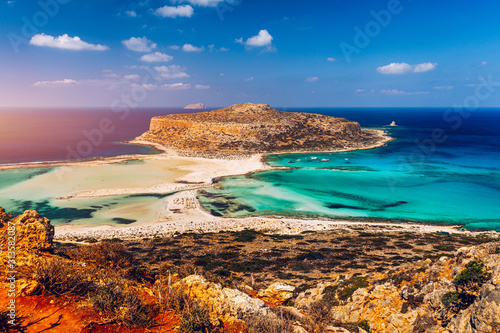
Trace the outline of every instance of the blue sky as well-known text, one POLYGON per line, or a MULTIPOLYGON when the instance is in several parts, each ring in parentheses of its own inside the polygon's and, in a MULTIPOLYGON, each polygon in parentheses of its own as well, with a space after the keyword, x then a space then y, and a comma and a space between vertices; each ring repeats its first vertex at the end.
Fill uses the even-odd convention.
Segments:
POLYGON ((145 0, 141 1, 55 0, 3 0, 0 4, 0 107, 34 106, 47 107, 172 107, 201 102, 214 107, 246 102, 264 103, 285 107, 365 107, 434 106, 445 107, 467 103, 475 98, 483 108, 500 106, 500 58, 500 4, 494 0, 474 1, 378 0, 312 0, 308 1, 216 0, 145 0))

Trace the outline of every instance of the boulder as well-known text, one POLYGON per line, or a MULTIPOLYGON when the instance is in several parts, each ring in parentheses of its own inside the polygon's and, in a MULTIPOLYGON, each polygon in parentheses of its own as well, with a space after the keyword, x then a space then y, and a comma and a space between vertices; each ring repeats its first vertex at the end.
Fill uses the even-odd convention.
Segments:
POLYGON ((282 283, 276 282, 269 286, 267 289, 259 291, 257 295, 259 298, 271 304, 276 305, 280 305, 285 303, 293 297, 293 293, 296 287, 288 285, 282 283))
POLYGON ((210 309, 211 315, 227 323, 231 323, 255 316, 275 316, 267 305, 262 300, 254 298, 246 294, 239 290, 228 288, 223 288, 218 284, 207 281, 204 277, 197 275, 191 275, 178 282, 173 286, 183 287, 186 293, 210 309))
MULTIPOLYGON (((11 222, 15 225, 16 231, 16 247, 18 250, 25 251, 44 252, 52 250, 54 233, 54 227, 50 224, 50 220, 44 217, 40 216, 38 212, 33 210, 27 210, 21 215, 13 218, 11 222)), ((7 232, 6 228, 4 227, 1 232, 7 232)))
POLYGON ((459 315, 452 320, 447 328, 452 332, 468 333, 491 332, 495 332, 496 329, 500 328, 500 286, 496 286, 490 283, 487 283, 482 287, 478 297, 471 307, 459 313, 459 315))
POLYGON ((5 224, 9 223, 8 222, 12 217, 12 213, 8 214, 4 211, 6 210, 0 207, 0 228, 2 228, 5 224))
POLYGON ((324 291, 326 287, 335 285, 335 283, 325 282, 326 283, 321 283, 317 285, 317 286, 300 293, 297 297, 294 303, 294 307, 301 309, 308 309, 311 304, 322 300, 324 291))

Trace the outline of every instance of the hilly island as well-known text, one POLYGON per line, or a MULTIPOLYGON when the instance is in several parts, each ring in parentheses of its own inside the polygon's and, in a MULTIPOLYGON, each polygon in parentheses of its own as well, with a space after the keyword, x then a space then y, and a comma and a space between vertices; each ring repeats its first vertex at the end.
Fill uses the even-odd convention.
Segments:
POLYGON ((180 153, 239 154, 318 151, 331 151, 372 147, 388 141, 379 131, 362 129, 359 123, 341 118, 331 117, 326 115, 296 112, 287 112, 276 110, 265 104, 244 103, 213 111, 184 114, 177 114, 155 117, 151 121, 150 129, 134 141, 138 142, 159 144, 169 149, 173 149, 180 153))

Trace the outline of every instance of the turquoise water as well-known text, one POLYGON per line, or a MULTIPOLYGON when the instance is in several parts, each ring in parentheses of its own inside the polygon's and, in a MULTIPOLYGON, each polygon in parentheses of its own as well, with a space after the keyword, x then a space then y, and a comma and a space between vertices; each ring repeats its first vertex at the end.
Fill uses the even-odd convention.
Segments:
MULTIPOLYGON (((220 182, 221 188, 201 192, 199 198, 204 207, 215 215, 239 217, 253 215, 269 215, 336 218, 346 220, 408 221, 443 224, 462 224, 468 229, 500 230, 500 109, 481 109, 460 122, 446 122, 446 109, 301 109, 293 111, 306 111, 344 117, 360 122, 362 126, 385 128, 396 139, 385 146, 371 150, 332 154, 303 154, 266 156, 270 165, 290 167, 294 169, 256 173, 249 175, 223 178, 220 182), (446 136, 446 140, 432 140, 433 132, 440 129, 446 136), (401 126, 395 128, 383 127, 394 120, 401 126)), ((0 206, 17 215, 28 209, 37 209, 57 225, 69 223, 90 225, 143 223, 159 219, 166 208, 165 195, 116 196, 62 200, 55 199, 74 190, 64 175, 74 177, 72 172, 60 172, 63 178, 57 179, 58 168, 34 168, 0 171, 0 206)), ((115 181, 126 182, 131 176, 118 172, 109 176, 115 181)), ((125 163, 131 166, 140 166, 143 173, 148 172, 142 161, 131 160, 125 163)), ((83 180, 98 182, 99 178, 80 175, 83 180)))
POLYGON ((374 220, 407 221, 442 224, 463 224, 466 229, 477 229, 500 230, 500 142, 499 138, 500 110, 486 110, 471 117, 458 129, 442 120, 443 109, 420 111, 418 121, 411 118, 411 114, 391 114, 391 119, 403 125, 396 128, 386 128, 396 140, 383 147, 371 150, 329 154, 301 154, 268 156, 267 161, 270 165, 292 167, 292 170, 263 172, 244 176, 228 177, 221 180, 221 188, 205 191, 198 196, 203 205, 215 215, 232 216, 265 215, 316 216, 352 220, 374 220), (431 143, 432 133, 436 128, 443 129, 447 136, 445 141, 431 143))
MULTIPOLYGON (((64 192, 67 182, 57 182, 57 174, 58 168, 28 168, 26 169, 0 170, 0 206, 15 216, 22 214, 26 210, 37 210, 41 215, 50 219, 53 225, 62 225, 66 224, 95 226, 104 225, 128 225, 149 222, 159 219, 166 205, 165 199, 170 195, 164 194, 113 195, 111 196, 65 199, 59 199, 61 186, 64 192), (53 181, 49 182, 40 178, 44 177, 54 175, 53 181)), ((123 165, 144 165, 143 161, 131 160, 120 164, 123 165)))

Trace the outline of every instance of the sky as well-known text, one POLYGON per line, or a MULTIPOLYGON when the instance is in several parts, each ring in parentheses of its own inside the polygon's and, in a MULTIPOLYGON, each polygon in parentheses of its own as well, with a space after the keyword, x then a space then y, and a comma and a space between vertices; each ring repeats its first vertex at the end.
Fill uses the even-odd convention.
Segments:
POLYGON ((193 103, 203 103, 210 107, 221 107, 244 102, 262 103, 283 107, 453 107, 500 107, 500 26, 498 1, 364 0, 273 0, 144 0, 140 1, 94 0, 0 0, 0 107, 109 107, 113 108, 162 107, 180 107, 193 103))

